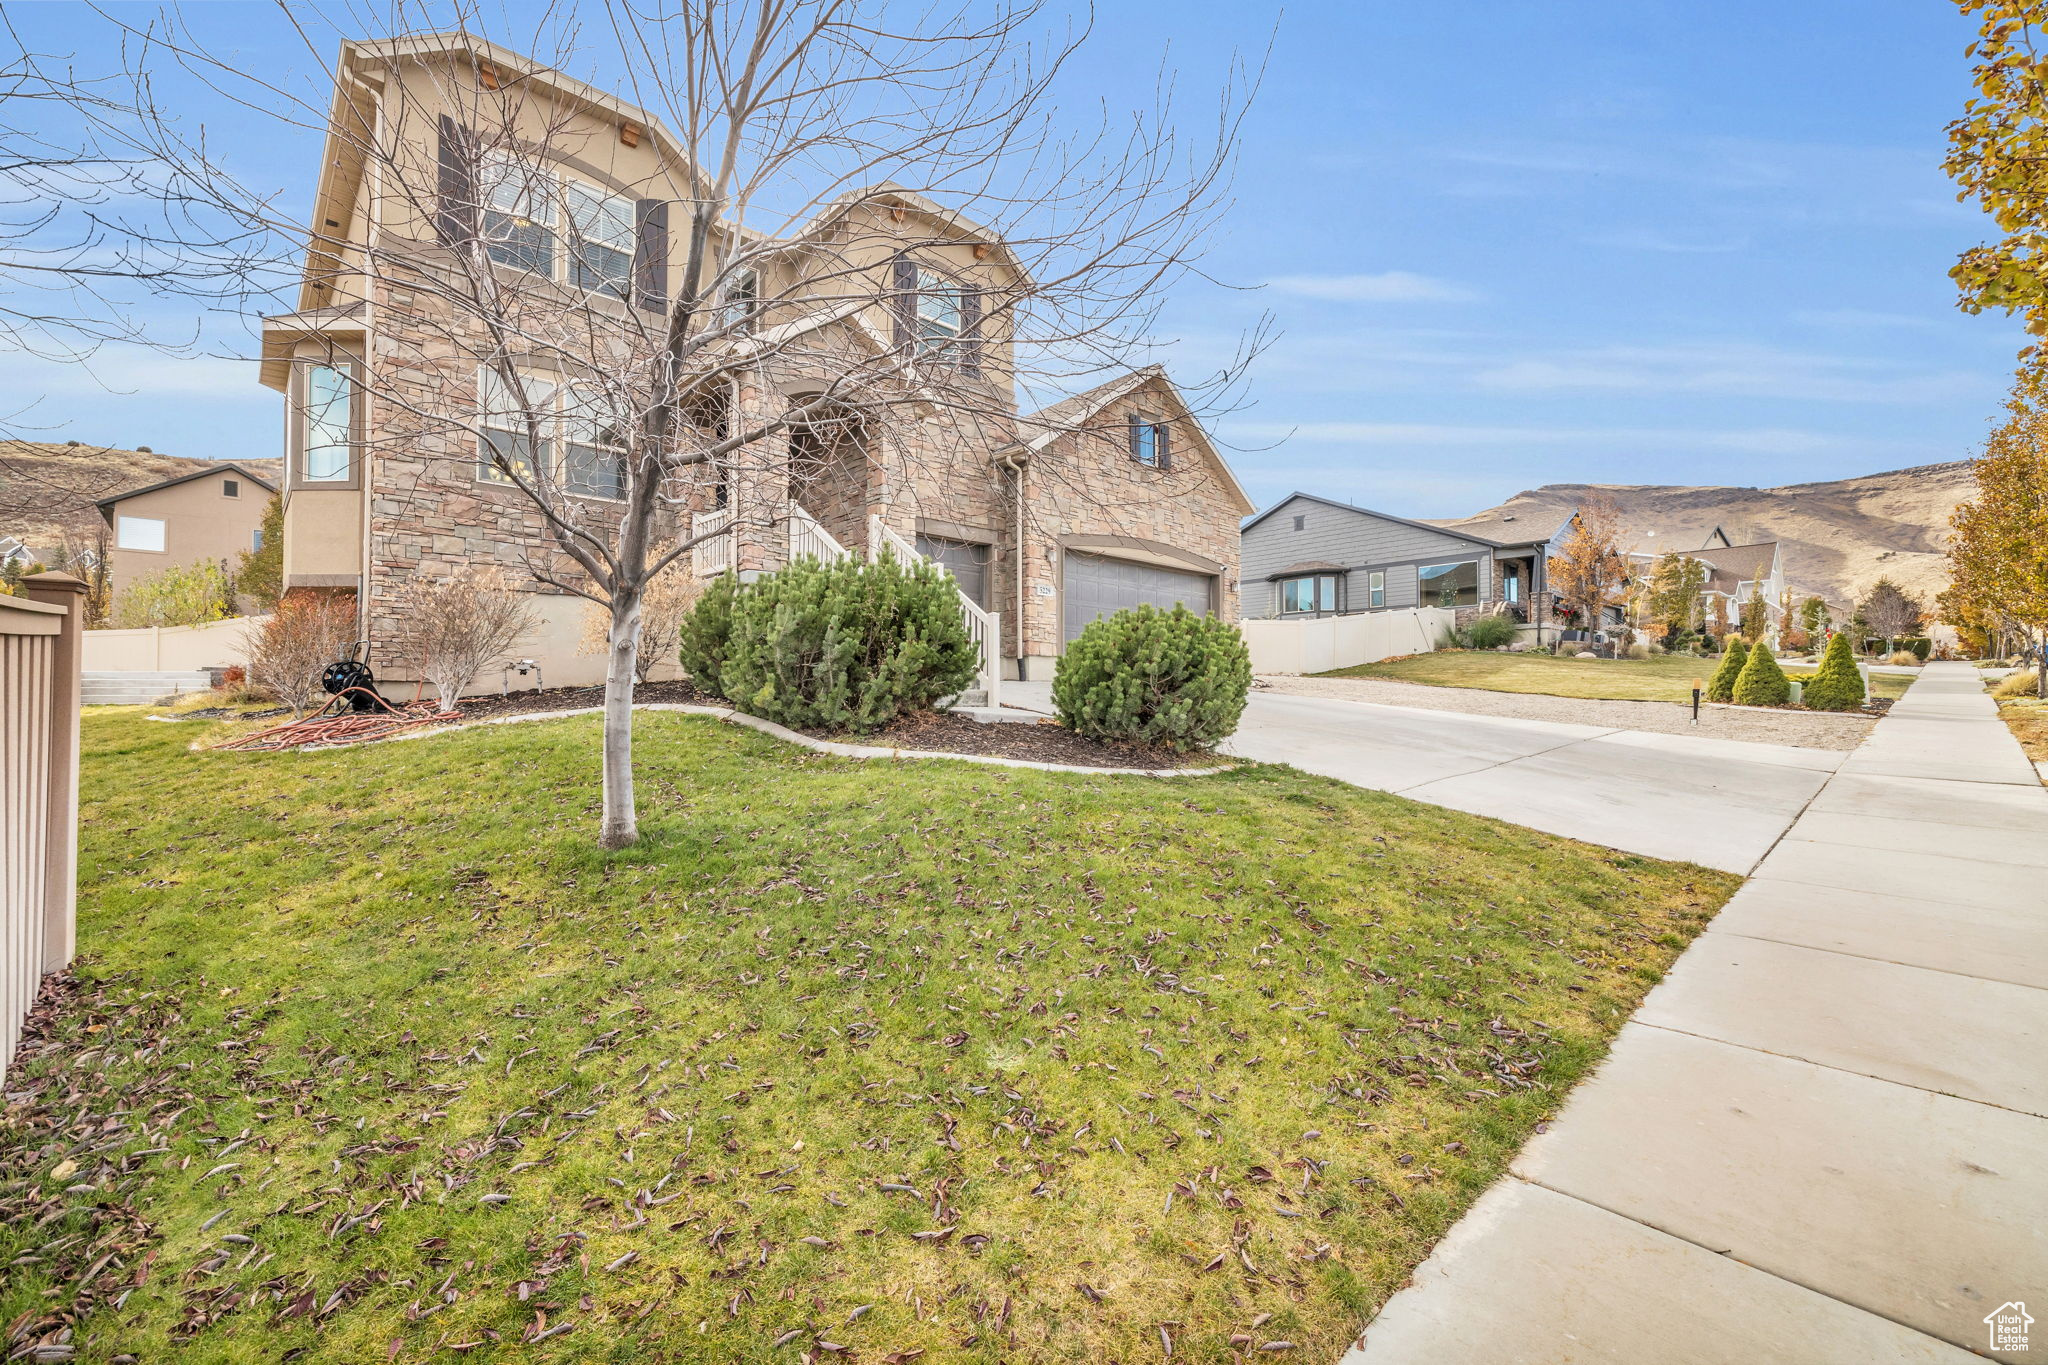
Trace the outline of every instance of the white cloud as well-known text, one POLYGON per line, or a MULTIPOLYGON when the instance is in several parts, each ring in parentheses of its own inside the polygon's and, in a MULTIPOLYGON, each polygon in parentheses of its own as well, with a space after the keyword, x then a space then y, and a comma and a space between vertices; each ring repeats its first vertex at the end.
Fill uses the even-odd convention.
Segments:
POLYGON ((1294 275, 1277 277, 1268 283, 1278 293, 1338 302, 1463 302, 1479 298, 1477 293, 1461 285, 1409 271, 1392 270, 1376 274, 1320 275, 1294 275))
POLYGON ((1983 375, 1960 371, 1929 370, 1888 360, 1811 353, 1749 343, 1685 343, 1666 345, 1611 346, 1531 356, 1478 370, 1471 378, 1476 388, 1522 393, 1582 391, 1720 394, 1750 397, 1858 403, 1915 404, 1966 398, 1983 390, 1983 375))

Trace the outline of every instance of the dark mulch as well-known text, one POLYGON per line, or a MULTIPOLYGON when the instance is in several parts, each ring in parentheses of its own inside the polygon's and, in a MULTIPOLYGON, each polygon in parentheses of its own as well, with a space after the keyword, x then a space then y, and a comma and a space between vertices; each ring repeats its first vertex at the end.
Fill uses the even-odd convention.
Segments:
POLYGON ((1034 723, 1009 722, 985 724, 964 716, 941 713, 918 713, 869 736, 808 731, 815 737, 849 743, 978 755, 1101 768, 1136 768, 1159 771, 1216 766, 1222 760, 1210 753, 1179 754, 1169 749, 1133 743, 1111 743, 1084 738, 1046 718, 1034 723))
MULTIPOLYGON (((461 713, 465 720, 576 710, 602 706, 604 686, 598 685, 518 691, 505 695, 468 697, 461 702, 461 713)), ((644 682, 634 689, 635 704, 692 704, 722 706, 727 704, 720 698, 703 692, 686 680, 644 682)))
MULTIPOLYGON (((1007 758, 1101 768, 1137 768, 1158 771, 1215 766, 1221 759, 1209 753, 1178 754, 1171 750, 1138 744, 1100 742, 1083 738, 1051 721, 987 724, 945 713, 925 713, 908 717, 873 735, 804 731, 813 737, 848 743, 1007 758)), ((592 708, 602 704, 603 686, 518 691, 508 695, 465 698, 460 711, 463 722, 592 708)), ((635 702, 729 706, 727 701, 680 680, 645 683, 635 689, 635 702)))
POLYGON ((254 711, 245 711, 230 707, 208 707, 170 715, 155 715, 152 719, 168 721, 203 720, 223 719, 250 720, 268 719, 290 714, 290 707, 281 706, 254 711))

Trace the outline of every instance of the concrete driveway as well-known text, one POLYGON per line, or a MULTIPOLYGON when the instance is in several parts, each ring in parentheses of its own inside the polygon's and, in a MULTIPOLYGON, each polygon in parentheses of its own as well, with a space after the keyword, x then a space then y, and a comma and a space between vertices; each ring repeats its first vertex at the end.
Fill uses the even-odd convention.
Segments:
MULTIPOLYGON (((1766 854, 1848 755, 1838 752, 1311 698, 1255 693, 1226 751, 1249 759, 1286 764, 1351 783, 1623 850, 1746 874, 1766 854)), ((1049 683, 1005 683, 1003 701, 1052 714, 1049 683)))

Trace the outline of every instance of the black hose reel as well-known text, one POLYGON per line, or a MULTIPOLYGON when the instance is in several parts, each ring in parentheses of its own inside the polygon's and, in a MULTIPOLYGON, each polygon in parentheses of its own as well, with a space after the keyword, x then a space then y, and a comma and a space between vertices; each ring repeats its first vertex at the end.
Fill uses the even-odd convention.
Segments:
POLYGON ((358 642, 347 646, 345 657, 327 666, 320 678, 321 688, 329 695, 345 699, 354 711, 360 713, 390 711, 390 707, 377 692, 374 675, 368 665, 357 657, 362 645, 358 642))

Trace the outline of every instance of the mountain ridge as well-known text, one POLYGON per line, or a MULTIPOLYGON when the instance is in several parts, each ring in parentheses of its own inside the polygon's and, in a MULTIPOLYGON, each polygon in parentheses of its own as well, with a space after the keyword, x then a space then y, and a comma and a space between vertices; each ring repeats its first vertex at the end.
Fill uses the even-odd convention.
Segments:
POLYGON ((1590 495, 1603 494, 1615 501, 1630 548, 1651 551, 1699 548, 1719 525, 1737 545, 1775 539, 1781 543, 1786 582, 1798 597, 1816 592, 1837 607, 1846 607, 1886 576, 1929 606, 1948 581, 1944 555, 1950 518, 1956 506, 1975 494, 1970 461, 1962 460, 1893 469, 1841 479, 1772 486, 1558 483, 1523 490, 1493 507, 1466 517, 1431 520, 1449 528, 1511 516, 1562 515, 1590 495))

